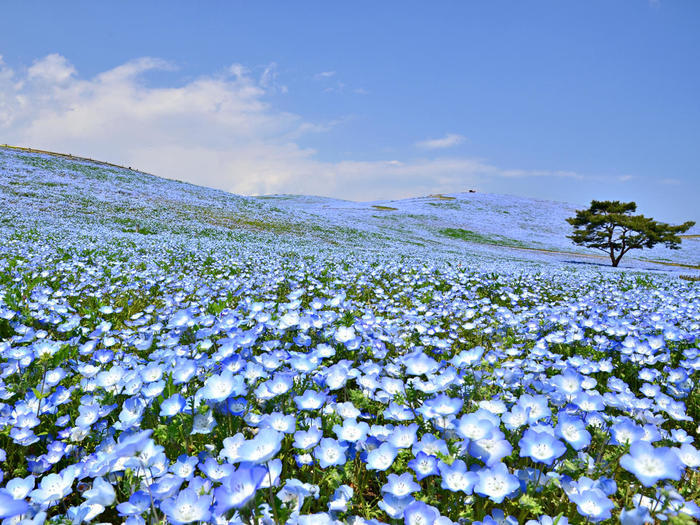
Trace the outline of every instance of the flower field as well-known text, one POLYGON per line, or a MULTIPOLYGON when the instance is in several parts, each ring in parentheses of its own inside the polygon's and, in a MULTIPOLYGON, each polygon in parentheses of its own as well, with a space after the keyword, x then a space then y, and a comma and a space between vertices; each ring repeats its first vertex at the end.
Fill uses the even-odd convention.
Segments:
POLYGON ((52 186, 9 200, 14 220, 2 223, 0 255, 0 517, 7 523, 363 523, 450 524, 693 523, 700 518, 700 391, 697 387, 700 364, 700 285, 673 276, 501 259, 471 259, 420 251, 350 249, 343 245, 279 240, 255 232, 245 239, 191 233, 127 231, 102 209, 96 218, 70 218, 40 197, 52 186))

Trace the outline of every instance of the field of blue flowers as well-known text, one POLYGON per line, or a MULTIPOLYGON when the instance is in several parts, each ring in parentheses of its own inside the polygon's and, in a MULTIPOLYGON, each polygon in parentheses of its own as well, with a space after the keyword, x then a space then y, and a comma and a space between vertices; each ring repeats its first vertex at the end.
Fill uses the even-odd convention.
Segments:
POLYGON ((317 244, 294 252, 266 240, 243 243, 225 238, 105 230, 93 226, 81 232, 45 202, 53 226, 24 227, 43 199, 13 201, 13 223, 3 225, 0 252, 0 517, 3 524, 78 523, 298 523, 517 524, 650 523, 691 524, 700 519, 699 378, 700 285, 673 276, 604 271, 552 265, 532 267, 511 261, 483 266, 454 259, 381 252, 370 254, 317 244))

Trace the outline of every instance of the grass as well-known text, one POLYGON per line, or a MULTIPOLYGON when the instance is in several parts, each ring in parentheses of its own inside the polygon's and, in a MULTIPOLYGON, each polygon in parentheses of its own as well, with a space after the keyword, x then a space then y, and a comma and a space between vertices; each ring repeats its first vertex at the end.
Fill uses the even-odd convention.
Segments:
POLYGON ((498 235, 487 235, 468 230, 456 228, 445 228, 438 231, 440 234, 454 239, 458 239, 473 243, 524 248, 529 248, 526 244, 521 241, 498 235))
POLYGON ((372 208, 377 210, 388 211, 396 211, 399 209, 397 208, 388 206, 378 205, 372 205, 372 208))
POLYGON ((458 210, 460 207, 459 203, 453 202, 428 202, 427 204, 434 207, 452 209, 458 210))
POLYGON ((442 194, 432 194, 427 197, 434 198, 444 200, 456 200, 456 198, 451 196, 447 196, 442 194))

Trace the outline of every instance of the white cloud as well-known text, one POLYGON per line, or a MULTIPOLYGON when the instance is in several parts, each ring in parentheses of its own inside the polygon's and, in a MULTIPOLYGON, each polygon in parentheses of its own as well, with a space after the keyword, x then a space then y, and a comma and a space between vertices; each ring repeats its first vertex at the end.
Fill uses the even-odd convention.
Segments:
POLYGON ((322 79, 326 79, 335 76, 336 72, 334 71, 326 71, 318 73, 313 77, 318 80, 322 79))
MULTIPOLYGON (((299 193, 333 196, 358 200, 397 198, 437 192, 459 191, 474 186, 484 189, 499 189, 493 182, 529 177, 580 177, 574 173, 559 171, 505 170, 479 159, 457 158, 394 159, 371 161, 324 162, 317 159, 315 150, 299 146, 298 138, 311 133, 323 133, 340 122, 316 123, 304 120, 301 116, 277 109, 266 102, 266 95, 277 86, 275 64, 266 67, 258 80, 243 66, 235 64, 217 73, 195 78, 170 87, 153 87, 143 78, 146 73, 157 70, 175 70, 175 64, 149 57, 133 60, 90 78, 81 78, 73 66, 62 56, 54 54, 37 61, 25 70, 12 70, 0 60, 0 134, 7 143, 87 156, 136 168, 158 175, 244 194, 299 193)), ((448 135, 443 138, 425 142, 429 148, 449 147, 464 139, 458 135, 448 135)))
POLYGON ((27 75, 29 79, 41 80, 50 83, 62 83, 70 79, 76 72, 75 68, 62 56, 58 54, 51 54, 43 58, 35 61, 28 71, 27 75))
POLYGON ((429 139, 415 143, 419 148, 428 150, 443 149, 452 147, 464 142, 466 138, 458 134, 448 134, 443 137, 435 139, 429 139))

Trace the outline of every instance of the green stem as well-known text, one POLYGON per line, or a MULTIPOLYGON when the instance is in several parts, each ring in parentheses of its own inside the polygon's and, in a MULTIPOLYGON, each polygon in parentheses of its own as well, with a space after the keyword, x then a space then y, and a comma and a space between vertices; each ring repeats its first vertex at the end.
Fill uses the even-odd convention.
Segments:
POLYGON ((42 381, 39 399, 38 402, 37 412, 36 417, 39 418, 44 393, 45 383, 45 379, 47 368, 47 364, 45 360, 44 362, 42 378, 42 381))
POLYGON ((268 494, 269 498, 269 503, 273 510, 274 516, 274 520, 276 525, 280 525, 280 523, 277 509, 274 498, 273 489, 273 482, 269 462, 265 465, 267 466, 269 482, 269 490, 268 494))

